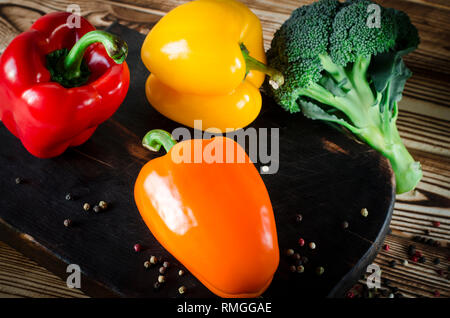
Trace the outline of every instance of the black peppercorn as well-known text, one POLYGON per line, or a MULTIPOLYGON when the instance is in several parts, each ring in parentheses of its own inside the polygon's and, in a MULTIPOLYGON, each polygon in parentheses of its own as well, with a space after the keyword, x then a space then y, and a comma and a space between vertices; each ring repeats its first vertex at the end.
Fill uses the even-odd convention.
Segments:
POLYGON ((408 250, 408 254, 409 256, 413 256, 416 252, 416 247, 413 245, 409 245, 408 250))
POLYGON ((394 287, 390 287, 391 292, 395 294, 396 293, 398 292, 398 287, 392 286, 394 287))
POLYGON ((303 255, 302 260, 303 264, 307 264, 309 261, 308 257, 304 256, 303 255))
POLYGON ((440 264, 440 260, 437 256, 433 261, 433 262, 435 265, 439 265, 440 264))
POLYGON ((101 208, 97 205, 96 204, 93 208, 93 210, 95 213, 99 213, 101 210, 101 208))
POLYGON ((396 265, 396 261, 395 260, 391 260, 390 262, 389 260, 389 266, 391 267, 395 267, 396 265))
POLYGON ((67 193, 65 197, 66 200, 72 200, 73 198, 72 194, 71 193, 67 193))
POLYGON ((421 263, 425 263, 426 262, 426 258, 423 256, 421 256, 418 261, 421 263))

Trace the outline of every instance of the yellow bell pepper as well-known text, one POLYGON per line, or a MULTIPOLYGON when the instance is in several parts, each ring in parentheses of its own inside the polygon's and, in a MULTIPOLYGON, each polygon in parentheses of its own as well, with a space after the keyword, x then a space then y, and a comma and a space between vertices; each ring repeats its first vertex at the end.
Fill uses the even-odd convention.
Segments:
POLYGON ((151 73, 146 83, 146 95, 152 106, 162 114, 173 120, 190 127, 194 127, 194 120, 202 120, 202 129, 217 128, 222 131, 239 129, 251 123, 259 114, 262 102, 259 88, 264 81, 265 73, 271 77, 270 83, 275 87, 283 84, 283 76, 277 71, 265 65, 266 59, 263 44, 262 29, 259 19, 243 4, 234 0, 197 0, 182 5, 172 10, 157 23, 148 34, 142 46, 141 56, 144 63, 151 73))

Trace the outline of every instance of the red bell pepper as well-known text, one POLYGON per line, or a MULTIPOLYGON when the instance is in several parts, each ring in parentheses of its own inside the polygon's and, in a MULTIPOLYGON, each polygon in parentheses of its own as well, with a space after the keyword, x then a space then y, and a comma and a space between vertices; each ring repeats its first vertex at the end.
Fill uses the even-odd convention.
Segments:
POLYGON ((59 155, 69 147, 80 145, 89 139, 99 124, 108 119, 118 108, 126 96, 129 85, 129 70, 125 60, 128 51, 126 43, 116 36, 103 31, 98 31, 86 20, 82 17, 79 29, 66 24, 70 13, 60 12, 45 15, 36 21, 29 30, 16 37, 0 57, 0 118, 11 133, 20 139, 27 150, 36 157, 47 158, 59 155))

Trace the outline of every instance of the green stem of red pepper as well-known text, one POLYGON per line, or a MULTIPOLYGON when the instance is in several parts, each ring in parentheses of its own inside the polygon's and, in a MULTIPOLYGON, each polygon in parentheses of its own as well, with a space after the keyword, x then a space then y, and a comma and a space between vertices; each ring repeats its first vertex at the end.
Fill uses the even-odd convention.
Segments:
POLYGON ((80 86, 86 83, 89 78, 90 73, 86 65, 83 61, 83 57, 87 48, 91 45, 91 44, 101 42, 105 48, 107 53, 117 64, 121 64, 126 58, 128 51, 127 44, 117 36, 104 31, 96 30, 87 33, 77 41, 70 51, 67 49, 63 49, 52 52, 47 55, 47 67, 49 70, 53 81, 57 82, 66 87, 73 87, 80 86))
POLYGON ((168 152, 169 152, 172 147, 177 143, 173 138, 171 134, 163 130, 159 129, 155 129, 148 132, 144 137, 142 141, 142 145, 146 148, 155 152, 159 151, 161 146, 168 152))
POLYGON ((278 89, 284 82, 284 77, 282 73, 275 69, 274 69, 250 56, 249 52, 245 45, 242 42, 240 45, 241 51, 245 60, 246 64, 246 71, 247 73, 251 70, 259 71, 269 76, 270 78, 269 83, 274 89, 278 89))

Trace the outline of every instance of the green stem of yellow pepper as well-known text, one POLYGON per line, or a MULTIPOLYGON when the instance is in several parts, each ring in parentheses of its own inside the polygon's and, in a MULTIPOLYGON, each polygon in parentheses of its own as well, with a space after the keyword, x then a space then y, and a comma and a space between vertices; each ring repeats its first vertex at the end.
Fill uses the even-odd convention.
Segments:
POLYGON ((270 67, 263 63, 250 56, 248 50, 245 45, 241 42, 240 46, 242 53, 246 63, 246 71, 247 73, 251 70, 259 71, 269 76, 270 78, 269 83, 274 89, 278 89, 284 82, 284 78, 281 72, 275 69, 270 67))

